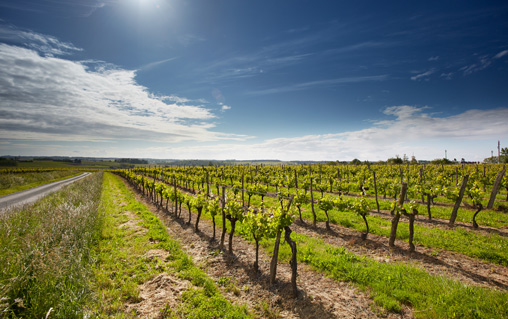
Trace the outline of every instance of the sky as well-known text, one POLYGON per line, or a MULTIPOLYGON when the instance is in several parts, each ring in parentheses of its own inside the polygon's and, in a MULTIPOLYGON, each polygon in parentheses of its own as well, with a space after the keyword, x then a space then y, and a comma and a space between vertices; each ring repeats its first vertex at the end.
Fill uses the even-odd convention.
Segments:
POLYGON ((356 159, 376 161, 404 155, 421 160, 444 158, 478 161, 497 153, 498 140, 503 148, 508 146, 508 3, 504 1, 451 1, 194 0, 0 0, 0 155, 183 159, 254 160, 258 159, 340 161, 356 159))

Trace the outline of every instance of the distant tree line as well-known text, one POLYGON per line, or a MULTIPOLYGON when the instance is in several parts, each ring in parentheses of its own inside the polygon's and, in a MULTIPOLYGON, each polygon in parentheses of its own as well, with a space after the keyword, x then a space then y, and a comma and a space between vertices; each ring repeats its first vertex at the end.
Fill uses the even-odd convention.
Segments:
POLYGON ((41 157, 40 157, 39 157, 32 159, 35 161, 50 161, 68 163, 81 164, 81 159, 62 158, 41 157))
POLYGON ((0 166, 16 166, 17 164, 15 160, 2 157, 0 157, 0 166))
POLYGON ((121 159, 115 159, 115 161, 113 162, 120 163, 138 164, 148 164, 148 162, 149 161, 140 159, 132 158, 123 158, 121 159))

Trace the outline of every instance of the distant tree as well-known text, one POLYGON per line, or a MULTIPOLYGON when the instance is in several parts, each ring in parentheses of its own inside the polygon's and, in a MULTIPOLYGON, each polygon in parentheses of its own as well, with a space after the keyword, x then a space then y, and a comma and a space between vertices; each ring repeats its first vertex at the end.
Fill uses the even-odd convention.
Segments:
POLYGON ((355 165, 360 165, 362 162, 358 159, 357 158, 353 159, 350 163, 350 164, 355 165))
POLYGON ((397 156, 394 158, 389 158, 387 161, 388 164, 403 164, 404 160, 399 157, 399 155, 395 155, 397 156))
POLYGON ((453 162, 446 158, 441 158, 443 159, 435 159, 430 162, 433 164, 449 164, 453 163, 453 162))
POLYGON ((504 163, 508 163, 508 147, 504 147, 506 148, 502 148, 500 152, 501 153, 500 158, 500 162, 504 163))

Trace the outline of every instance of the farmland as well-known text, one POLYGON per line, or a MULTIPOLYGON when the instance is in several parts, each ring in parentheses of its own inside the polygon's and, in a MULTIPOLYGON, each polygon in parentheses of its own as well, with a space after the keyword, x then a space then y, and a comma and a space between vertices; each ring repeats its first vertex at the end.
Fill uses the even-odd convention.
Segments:
POLYGON ((507 179, 503 165, 265 165, 244 166, 162 167, 141 167, 96 174, 32 206, 2 214, 1 260, 6 263, 0 279, 2 312, 7 316, 42 317, 49 313, 53 317, 134 317, 138 316, 180 318, 246 317, 273 318, 399 317, 410 318, 502 318, 508 316, 508 250, 507 179), (62 300, 52 304, 36 298, 30 287, 40 287, 55 295, 61 287, 74 287, 81 293, 62 294, 62 300), (77 270, 82 278, 79 283, 68 283, 64 278, 77 276, 66 274, 63 269, 77 270), (77 234, 73 243, 63 240, 66 226, 77 234), (79 267, 66 265, 66 259, 80 255, 79 267), (68 224, 73 217, 84 222, 83 230, 68 224), (48 277, 47 273, 60 268, 61 277, 48 277), (49 209, 53 204, 58 214, 49 219, 49 209), (32 216, 33 222, 22 225, 23 216, 32 216), (69 302, 65 296, 79 296, 79 302, 69 302), (45 228, 58 230, 50 236, 42 233, 45 228), (53 246, 37 246, 31 241, 49 243, 53 246), (33 258, 34 254, 56 258, 33 258), (33 228, 41 239, 32 235, 33 228))

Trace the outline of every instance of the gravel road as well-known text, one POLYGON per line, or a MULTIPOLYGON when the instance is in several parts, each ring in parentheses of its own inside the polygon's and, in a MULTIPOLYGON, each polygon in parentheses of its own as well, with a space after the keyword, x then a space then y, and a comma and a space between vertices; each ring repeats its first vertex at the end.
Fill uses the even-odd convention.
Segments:
POLYGON ((64 186, 70 184, 91 174, 92 173, 83 173, 83 174, 63 180, 54 182, 18 192, 0 197, 0 211, 8 208, 13 206, 17 206, 26 204, 30 204, 35 202, 39 199, 47 195, 60 189, 64 186))

